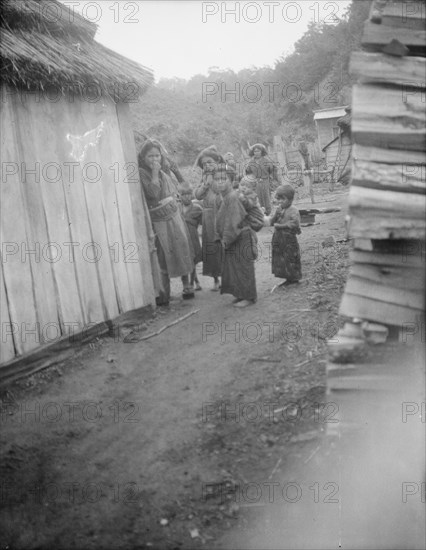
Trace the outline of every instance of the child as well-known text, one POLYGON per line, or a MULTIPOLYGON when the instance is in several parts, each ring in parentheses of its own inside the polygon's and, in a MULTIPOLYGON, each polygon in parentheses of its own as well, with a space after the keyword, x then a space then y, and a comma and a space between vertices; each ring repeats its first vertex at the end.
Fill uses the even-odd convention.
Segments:
POLYGON ((216 215, 222 201, 221 196, 214 184, 213 177, 215 171, 218 165, 224 164, 224 159, 213 145, 201 151, 197 159, 197 164, 202 171, 202 179, 201 183, 195 190, 195 196, 202 204, 203 209, 202 226, 202 247, 203 275, 213 277, 214 281, 212 291, 220 291, 220 284, 219 277, 221 273, 223 257, 222 250, 218 236, 216 232, 216 215))
POLYGON ((278 187, 276 193, 276 197, 279 202, 279 206, 274 214, 270 219, 270 225, 273 225, 275 229, 272 240, 272 273, 277 277, 286 279, 278 286, 288 285, 299 282, 302 277, 301 267, 300 250, 296 235, 301 234, 300 223, 300 215, 298 209, 292 205, 294 197, 294 189, 289 185, 283 185, 278 187))
MULTIPOLYGON (((233 189, 233 178, 235 174, 232 170, 223 166, 215 169, 214 178, 214 183, 222 195, 223 201, 217 213, 216 228, 224 249, 224 259, 222 271, 222 277, 221 294, 232 294, 235 298, 234 307, 246 307, 256 302, 257 297, 254 262, 257 256, 256 236, 248 221, 248 214, 239 197, 239 192, 233 189)), ((255 203, 251 208, 253 218, 261 218, 263 227, 263 213, 255 203)))
POLYGON ((181 204, 182 214, 185 220, 188 230, 193 251, 194 269, 191 275, 190 283, 192 290, 195 284, 195 291, 200 291, 201 287, 196 272, 196 266, 202 259, 202 250, 198 233, 198 227, 201 223, 203 210, 201 206, 198 202, 193 201, 193 189, 188 185, 181 185, 179 189, 181 200, 181 204))

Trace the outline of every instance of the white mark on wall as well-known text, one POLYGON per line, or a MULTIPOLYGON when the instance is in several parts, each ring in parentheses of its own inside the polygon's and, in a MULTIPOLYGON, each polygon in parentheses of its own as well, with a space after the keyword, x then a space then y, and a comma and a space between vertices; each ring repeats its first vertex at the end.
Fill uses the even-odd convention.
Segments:
POLYGON ((67 134, 66 136, 67 140, 72 144, 72 150, 70 156, 74 159, 79 162, 83 161, 86 155, 86 153, 89 147, 95 147, 98 143, 101 136, 104 130, 104 122, 102 121, 95 129, 87 131, 84 135, 77 135, 67 134))

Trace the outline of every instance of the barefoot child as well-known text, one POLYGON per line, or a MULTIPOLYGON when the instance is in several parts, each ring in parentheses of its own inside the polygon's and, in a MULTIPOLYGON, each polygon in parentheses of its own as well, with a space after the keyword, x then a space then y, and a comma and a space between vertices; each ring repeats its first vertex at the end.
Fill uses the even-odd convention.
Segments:
POLYGON ((223 256, 222 249, 216 230, 216 215, 222 201, 221 195, 216 188, 213 179, 214 172, 219 164, 224 164, 224 159, 213 145, 201 151, 197 159, 197 164, 202 171, 202 179, 201 183, 195 190, 195 196, 202 204, 203 209, 202 226, 202 249, 203 275, 213 277, 214 281, 212 291, 220 291, 220 284, 219 277, 221 273, 223 256))
MULTIPOLYGON (((257 298, 254 263, 257 256, 257 240, 256 235, 248 220, 248 213, 239 197, 239 192, 233 189, 233 171, 223 166, 217 168, 214 174, 214 182, 222 195, 223 201, 217 214, 216 228, 224 248, 224 258, 222 274, 221 294, 232 294, 235 298, 234 303, 235 307, 245 307, 255 303, 257 298)), ((254 204, 250 207, 252 220, 260 218, 263 226, 263 213, 258 205, 254 204)))
POLYGON ((270 225, 273 225, 275 229, 272 240, 272 273, 277 277, 285 279, 281 285, 288 285, 299 282, 302 277, 301 267, 300 250, 296 235, 301 234, 300 223, 300 215, 298 209, 292 205, 294 194, 294 189, 289 185, 281 185, 276 192, 276 198, 279 202, 279 206, 270 220, 270 225))
POLYGON ((193 200, 193 189, 188 185, 180 185, 179 190, 181 201, 182 214, 187 226, 193 251, 194 270, 191 274, 190 285, 193 290, 195 284, 195 290, 199 291, 201 288, 196 272, 196 266, 202 259, 202 251, 198 231, 198 227, 202 221, 202 215, 203 211, 201 205, 193 200))

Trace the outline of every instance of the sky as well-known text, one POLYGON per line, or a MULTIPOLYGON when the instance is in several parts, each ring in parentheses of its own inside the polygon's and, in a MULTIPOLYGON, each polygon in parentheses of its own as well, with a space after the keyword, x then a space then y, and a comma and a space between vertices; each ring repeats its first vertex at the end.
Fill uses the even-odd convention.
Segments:
POLYGON ((215 67, 237 71, 250 67, 274 66, 275 61, 283 55, 291 52, 295 43, 306 31, 310 22, 321 22, 331 24, 335 16, 341 17, 350 4, 350 0, 248 1, 157 0, 120 1, 108 0, 60 0, 98 25, 96 40, 113 50, 153 70, 155 79, 176 77, 188 79, 195 74, 207 74, 209 67, 215 67))

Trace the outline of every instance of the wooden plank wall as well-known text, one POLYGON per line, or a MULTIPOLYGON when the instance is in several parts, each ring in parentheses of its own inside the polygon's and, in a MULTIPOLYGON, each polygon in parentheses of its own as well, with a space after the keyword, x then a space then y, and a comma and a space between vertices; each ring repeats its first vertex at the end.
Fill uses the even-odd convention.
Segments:
POLYGON ((44 345, 113 319, 122 313, 155 303, 151 269, 149 235, 150 228, 148 214, 140 188, 135 150, 125 120, 118 116, 116 105, 106 97, 92 103, 79 96, 52 102, 38 94, 16 93, 8 89, 1 106, 1 154, 3 165, 0 197, 2 214, 1 225, 2 257, 0 288, 2 303, 2 338, 1 365, 44 345))
POLYGON ((352 183, 349 195, 349 236, 354 239, 354 263, 349 276, 339 312, 345 316, 362 318, 396 326, 406 323, 421 323, 424 317, 425 297, 424 275, 426 226, 425 214, 426 204, 426 126, 425 104, 426 34, 419 22, 424 16, 424 3, 382 0, 373 3, 363 36, 363 51, 354 53, 351 58, 350 71, 357 80, 353 90, 352 117, 352 135, 354 142, 352 183), (358 249, 365 238, 371 241, 371 254, 361 254, 358 249), (407 261, 407 255, 416 261, 414 266, 407 261))

